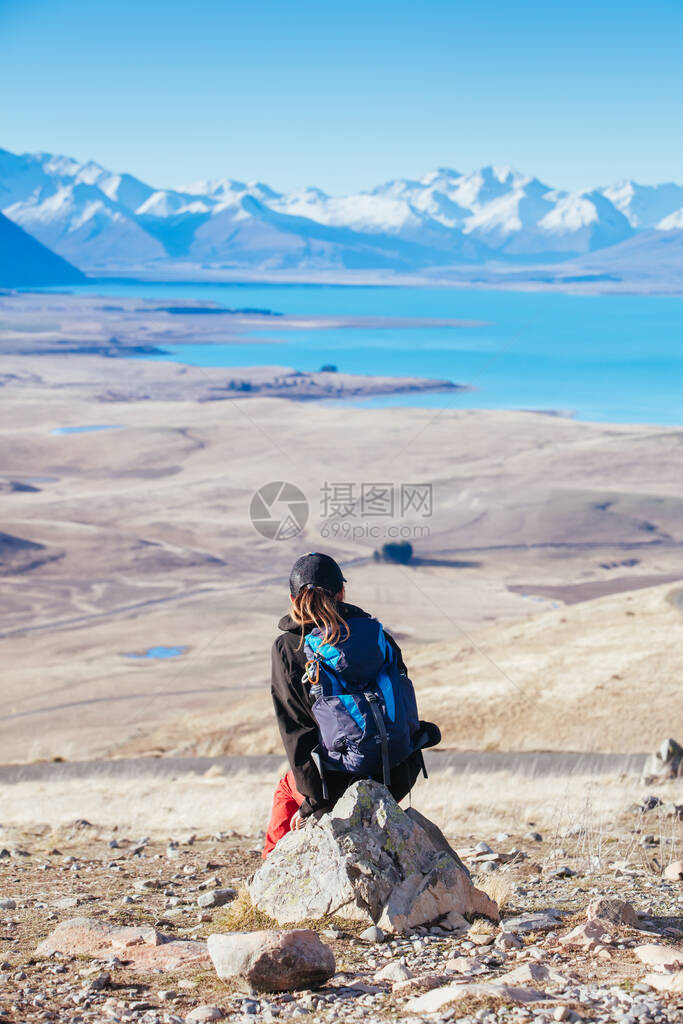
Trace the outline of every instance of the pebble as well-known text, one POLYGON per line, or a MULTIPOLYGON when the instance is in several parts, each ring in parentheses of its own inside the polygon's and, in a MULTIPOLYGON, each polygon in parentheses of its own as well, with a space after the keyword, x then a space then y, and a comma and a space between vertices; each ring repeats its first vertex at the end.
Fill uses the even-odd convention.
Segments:
POLYGON ((12 910, 16 909, 16 903, 14 899, 10 898, 4 898, 0 900, 0 910, 12 910))
POLYGON ((375 974, 375 978, 380 981, 401 982, 411 979, 413 976, 412 972, 404 965, 396 961, 392 961, 375 974))
MULTIPOLYGON (((223 1011, 218 1006, 206 1004, 197 1007, 190 1011, 186 1016, 186 1020, 192 1022, 203 1022, 223 1019, 224 1015, 223 1011)), ((254 1010, 247 1010, 246 1012, 254 1013, 254 1010)), ((259 1004, 251 1004, 257 1006, 259 1004)))
POLYGON ((549 870, 546 874, 546 878, 549 880, 566 878, 574 876, 576 874, 572 869, 565 865, 549 870))
MULTIPOLYGON (((114 911, 124 923, 138 923, 139 914, 124 914, 122 906, 136 906, 158 918, 164 908, 191 910, 198 897, 222 888, 211 872, 222 872, 224 881, 236 885, 229 860, 218 850, 187 865, 154 860, 167 841, 145 848, 141 862, 122 856, 116 868, 100 842, 98 851, 66 864, 78 863, 77 896, 62 896, 44 874, 34 888, 20 884, 18 873, 31 861, 0 863, 0 872, 16 872, 17 877, 8 877, 20 908, 4 924, 9 941, 3 952, 12 959, 0 963, 0 1020, 38 1024, 182 1024, 224 1019, 292 1022, 305 1016, 313 1024, 375 1024, 400 1018, 401 1024, 418 1024, 423 1018, 404 1016, 395 1008, 398 992, 414 993, 427 978, 441 984, 453 981, 491 982, 521 961, 535 971, 544 965, 575 979, 564 988, 541 982, 538 987, 548 991, 547 1006, 476 1007, 466 1013, 446 1008, 433 1018, 435 1024, 538 1024, 594 1022, 598 1024, 670 1024, 676 1017, 668 995, 660 994, 633 974, 630 991, 621 990, 623 961, 634 966, 633 947, 643 942, 671 940, 681 946, 680 935, 662 928, 664 919, 672 920, 680 883, 651 875, 644 868, 617 861, 609 864, 610 879, 590 875, 586 854, 575 860, 572 843, 542 859, 553 864, 538 878, 512 874, 511 922, 506 920, 481 949, 471 935, 443 934, 443 920, 438 927, 415 929, 411 935, 365 936, 350 942, 347 930, 326 927, 323 936, 345 940, 337 958, 340 974, 328 989, 262 998, 206 990, 204 978, 173 980, 175 990, 155 987, 172 981, 169 975, 137 977, 106 953, 89 968, 81 960, 58 956, 37 964, 27 957, 25 971, 21 968, 20 925, 26 920, 45 921, 53 908, 66 909, 76 901, 100 900, 101 912, 114 911), (586 912, 588 903, 608 892, 616 869, 627 873, 617 892, 647 912, 650 937, 620 936, 609 964, 589 955, 552 952, 574 922, 543 909, 558 905, 567 913, 586 912), (112 892, 101 894, 94 881, 89 895, 83 882, 100 868, 116 883, 112 892), (582 871, 581 888, 562 884, 561 877, 549 875, 566 864, 582 871), (96 985, 104 965, 117 968, 115 991, 96 985), (133 891, 136 878, 165 871, 165 880, 133 891), (202 997, 222 1000, 223 1006, 195 1006, 202 997), (523 932, 534 933, 535 945, 522 948, 523 932), (1 998, 11 992, 10 1000, 6 1008, 1 998), (132 895, 122 896, 128 886, 132 895)), ((202 936, 212 929, 178 929, 178 937, 202 936)), ((673 851, 662 838, 663 864, 669 864, 673 851)), ((61 879, 61 852, 50 868, 61 879)), ((497 845, 507 841, 507 833, 494 836, 497 845)), ((185 846, 182 856, 194 856, 185 846)), ((61 894, 69 890, 63 880, 61 894)))
POLYGON ((384 941, 385 937, 384 931, 376 925, 372 925, 359 934, 359 938, 365 942, 374 943, 380 943, 384 941))

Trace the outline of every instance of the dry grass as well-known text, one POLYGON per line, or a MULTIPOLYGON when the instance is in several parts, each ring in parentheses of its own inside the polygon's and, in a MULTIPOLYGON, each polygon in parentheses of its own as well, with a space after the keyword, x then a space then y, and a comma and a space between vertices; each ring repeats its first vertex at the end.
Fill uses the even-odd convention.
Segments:
MULTIPOLYGON (((562 776, 535 776, 504 772, 456 773, 448 770, 432 773, 428 781, 419 780, 413 792, 413 804, 437 824, 447 837, 457 837, 457 846, 467 837, 491 840, 497 831, 505 830, 514 835, 532 826, 542 832, 550 848, 562 847, 567 828, 580 826, 580 851, 586 867, 593 867, 592 861, 647 857, 649 865, 662 856, 673 860, 680 849, 680 824, 654 810, 640 819, 634 814, 632 827, 654 833, 661 843, 651 851, 638 847, 638 832, 614 841, 613 823, 632 804, 642 800, 646 792, 637 777, 572 775, 562 776)), ((267 824, 277 773, 218 775, 189 774, 173 778, 121 778, 114 783, 107 776, 37 782, 23 782, 3 787, 3 827, 62 827, 86 817, 105 839, 118 826, 117 835, 144 834, 166 838, 233 830, 244 836, 256 836, 267 824)), ((675 781, 657 787, 656 793, 665 803, 677 799, 675 781)), ((504 870, 479 882, 486 892, 507 874, 504 870)))
POLYGON ((278 928, 278 923, 254 906, 247 888, 243 886, 239 889, 237 897, 228 907, 214 915, 212 923, 212 931, 220 932, 241 931, 254 931, 264 929, 278 928))
POLYGON ((483 891, 497 904, 499 911, 503 911, 506 906, 509 902, 515 887, 515 883, 512 877, 506 872, 499 871, 494 874, 477 875, 473 877, 473 881, 476 886, 483 891))
POLYGON ((367 921, 345 919, 333 915, 314 920, 309 919, 282 925, 253 905, 247 886, 239 888, 237 897, 229 906, 215 915, 210 928, 210 932, 237 931, 252 931, 264 929, 274 929, 291 930, 304 928, 319 932, 333 928, 346 935, 356 935, 369 925, 367 921))
POLYGON ((485 935, 496 934, 498 930, 498 924, 490 921, 489 919, 481 917, 477 917, 471 925, 469 930, 472 934, 485 935))
POLYGON ((495 1012, 504 1008, 523 1005, 509 1000, 505 1000, 493 995, 472 994, 450 1002, 440 1008, 439 1013, 442 1016, 450 1010, 456 1010, 455 1020, 465 1016, 474 1016, 478 1011, 487 1010, 495 1012))

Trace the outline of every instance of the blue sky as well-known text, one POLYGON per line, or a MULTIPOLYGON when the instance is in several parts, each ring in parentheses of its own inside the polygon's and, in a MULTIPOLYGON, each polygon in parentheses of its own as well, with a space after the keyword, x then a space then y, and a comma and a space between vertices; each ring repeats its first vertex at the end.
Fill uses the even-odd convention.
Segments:
POLYGON ((208 176, 263 180, 280 189, 314 184, 335 194, 372 186, 395 176, 415 177, 439 165, 465 170, 489 163, 509 163, 561 188, 588 187, 630 177, 643 182, 683 181, 682 78, 683 3, 666 0, 586 3, 434 0, 261 0, 257 2, 150 0, 0 0, 0 146, 16 152, 44 150, 95 160, 114 170, 128 171, 155 185, 174 186, 208 176))

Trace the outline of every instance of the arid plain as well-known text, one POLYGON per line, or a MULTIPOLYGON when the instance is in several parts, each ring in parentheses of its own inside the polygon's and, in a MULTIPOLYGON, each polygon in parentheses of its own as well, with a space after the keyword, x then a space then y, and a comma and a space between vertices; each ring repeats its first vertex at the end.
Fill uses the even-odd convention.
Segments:
POLYGON ((323 548, 345 563, 349 598, 376 613, 403 645, 425 716, 432 715, 443 725, 445 746, 455 749, 649 751, 665 736, 683 733, 680 687, 683 616, 678 598, 683 538, 683 429, 586 423, 551 414, 458 410, 457 391, 445 411, 410 408, 364 409, 343 404, 260 396, 234 397, 212 370, 131 359, 88 343, 104 335, 96 317, 80 321, 79 334, 51 338, 34 305, 30 313, 15 306, 3 340, 0 491, 2 702, 0 737, 3 762, 148 753, 264 753, 280 751, 269 708, 269 653, 278 617, 286 608, 289 564, 303 551, 323 548), (311 510, 303 532, 289 540, 268 541, 254 529, 249 512, 253 492, 270 481, 290 481, 305 493, 311 510), (325 496, 345 484, 358 496, 363 484, 393 485, 398 503, 402 485, 432 485, 432 507, 380 515, 332 513, 325 496), (372 555, 397 526, 412 540, 416 558, 407 566, 374 562, 372 555), (157 646, 181 650, 171 658, 136 657, 157 646), (67 433, 53 431, 86 426, 117 428, 67 433))

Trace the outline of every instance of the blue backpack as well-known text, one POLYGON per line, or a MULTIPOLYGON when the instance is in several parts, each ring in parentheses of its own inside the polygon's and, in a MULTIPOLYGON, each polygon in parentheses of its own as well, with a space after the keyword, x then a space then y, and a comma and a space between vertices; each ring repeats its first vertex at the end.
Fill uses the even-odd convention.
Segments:
POLYGON ((333 644, 327 643, 325 632, 317 628, 307 635, 304 649, 307 659, 304 683, 310 683, 312 710, 319 730, 319 745, 314 758, 324 783, 324 770, 328 769, 368 778, 382 773, 385 785, 389 785, 391 768, 403 762, 415 749, 413 740, 419 730, 418 710, 412 682, 399 668, 396 650, 387 640, 381 623, 374 618, 354 617, 347 620, 348 632, 333 644))

